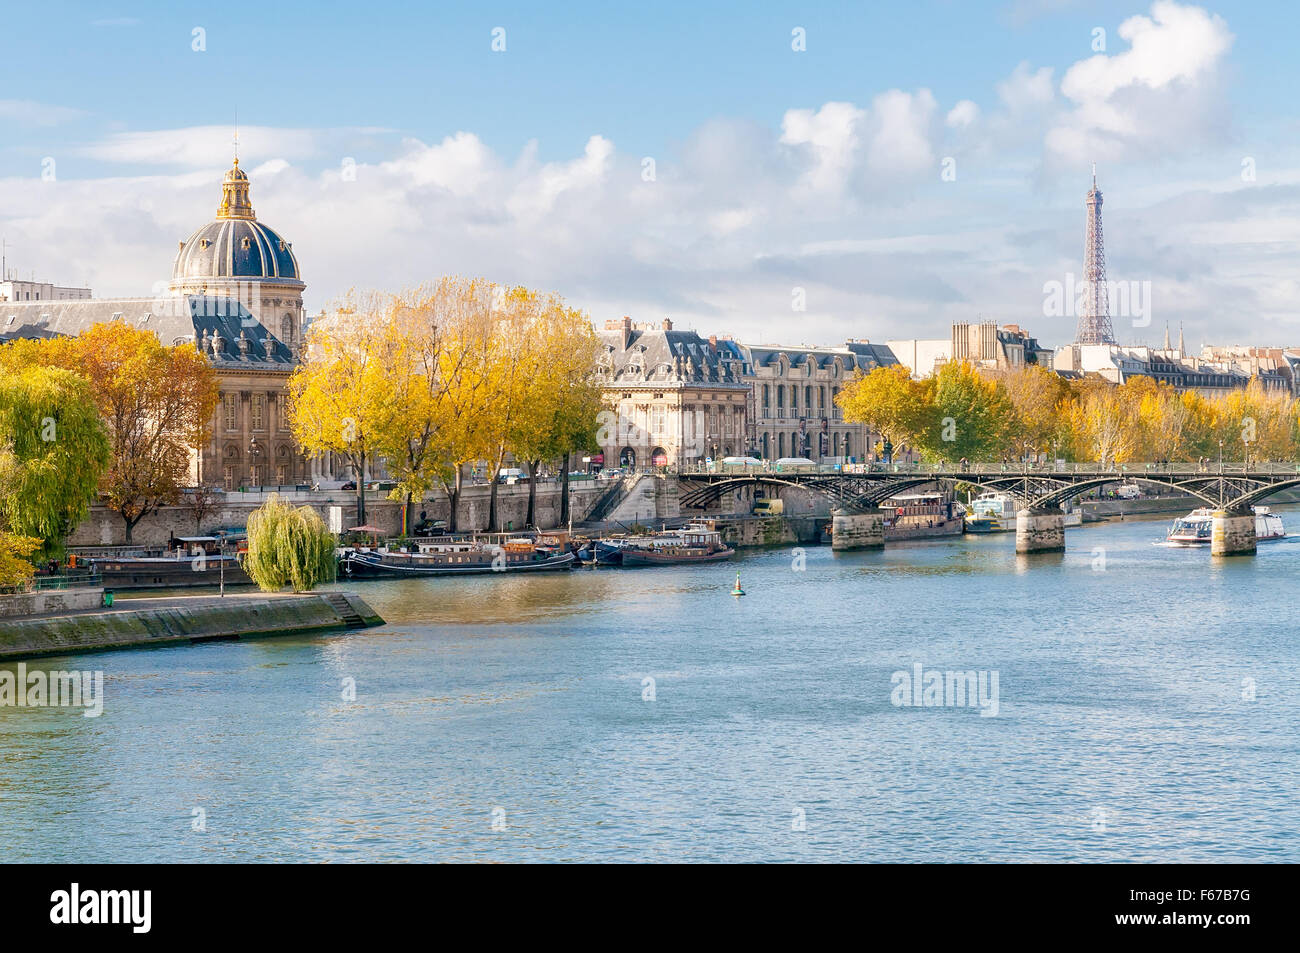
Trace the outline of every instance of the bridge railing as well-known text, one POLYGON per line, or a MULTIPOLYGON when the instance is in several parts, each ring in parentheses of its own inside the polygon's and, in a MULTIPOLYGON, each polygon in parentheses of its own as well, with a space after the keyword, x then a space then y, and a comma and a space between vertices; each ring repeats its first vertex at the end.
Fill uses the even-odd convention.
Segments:
POLYGON ((1014 463, 1000 464, 973 463, 965 465, 944 461, 923 463, 779 464, 772 461, 756 461, 752 464, 700 463, 670 471, 685 475, 763 476, 900 474, 905 475, 933 475, 937 478, 1035 476, 1039 477, 1091 475, 1114 475, 1116 481, 1144 477, 1214 475, 1260 476, 1277 478, 1291 476, 1300 479, 1300 463, 1275 461, 1245 463, 1241 462, 1134 462, 1104 466, 1096 462, 1031 464, 1014 463))

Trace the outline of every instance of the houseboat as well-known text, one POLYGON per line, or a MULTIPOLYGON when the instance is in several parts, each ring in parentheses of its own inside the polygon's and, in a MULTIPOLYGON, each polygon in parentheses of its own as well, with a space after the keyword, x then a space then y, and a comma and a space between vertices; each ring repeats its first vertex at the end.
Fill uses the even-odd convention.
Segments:
MULTIPOLYGON (((1209 545, 1212 540, 1213 510, 1207 507, 1202 507, 1194 510, 1186 516, 1175 521, 1166 539, 1166 543, 1177 546, 1188 546, 1209 545)), ((1256 542, 1263 542, 1283 539, 1287 536, 1281 516, 1271 513, 1268 507, 1253 507, 1256 523, 1256 542)))
POLYGON ((942 493, 928 493, 903 494, 885 501, 881 506, 884 516, 884 539, 888 541, 955 535, 959 535, 963 529, 963 508, 942 493))
POLYGON ((724 543, 720 532, 697 524, 688 526, 680 530, 664 533, 644 541, 629 542, 621 548, 621 565, 628 567, 657 566, 715 562, 730 559, 736 551, 724 543))
POLYGON ((340 550, 339 575, 351 578, 370 578, 457 575, 496 572, 542 571, 568 569, 576 562, 575 555, 564 545, 540 543, 537 539, 521 536, 506 539, 502 542, 471 538, 445 538, 419 542, 402 550, 354 548, 340 550))
POLYGON ((101 577, 104 588, 119 590, 183 588, 228 585, 233 586, 253 584, 243 568, 239 553, 244 551, 244 543, 230 543, 217 536, 175 537, 167 550, 141 548, 137 550, 96 555, 74 554, 75 565, 101 577), (223 542, 239 547, 236 552, 224 552, 223 542))

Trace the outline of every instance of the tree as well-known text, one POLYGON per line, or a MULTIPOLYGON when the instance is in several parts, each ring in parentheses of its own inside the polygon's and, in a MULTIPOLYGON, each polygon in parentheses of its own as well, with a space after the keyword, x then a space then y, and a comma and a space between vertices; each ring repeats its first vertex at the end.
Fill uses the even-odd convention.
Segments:
POLYGON ((1137 427, 1131 404, 1115 385, 1100 382, 1086 384, 1063 407, 1071 451, 1075 459, 1099 462, 1103 467, 1132 460, 1137 427))
POLYGON ((942 459, 964 458, 973 459, 987 459, 1002 447, 1014 417, 1014 408, 1000 382, 982 376, 972 364, 964 361, 953 361, 943 365, 935 375, 933 394, 935 423, 919 436, 919 445, 931 456, 942 459))
POLYGON ((905 441, 919 445, 928 433, 933 431, 937 422, 932 401, 933 381, 914 381, 906 365, 897 364, 878 367, 867 374, 856 377, 834 398, 844 411, 846 421, 865 424, 884 438, 896 444, 905 441))
POLYGON ((40 364, 67 369, 85 378, 107 433, 112 459, 100 485, 107 506, 120 515, 125 524, 126 542, 131 543, 133 529, 143 517, 179 500, 181 486, 188 483, 193 449, 207 441, 219 393, 214 369, 191 344, 164 348, 154 333, 117 321, 93 325, 76 338, 52 338, 31 349, 40 364))
POLYGON ((534 324, 532 340, 541 357, 538 368, 524 384, 523 406, 509 439, 509 448, 516 458, 526 462, 530 475, 526 524, 536 525, 536 485, 540 461, 562 458, 561 497, 561 523, 568 520, 568 490, 569 456, 572 450, 594 448, 597 416, 604 407, 601 388, 594 378, 594 370, 602 348, 585 313, 567 307, 558 297, 550 296, 534 324))
POLYGON ((478 442, 473 420, 486 410, 487 317, 491 308, 492 286, 484 280, 445 277, 430 285, 424 285, 392 295, 388 318, 393 340, 391 422, 375 438, 375 450, 383 457, 397 486, 391 497, 405 501, 407 526, 413 515, 413 505, 437 485, 447 488, 451 512, 450 525, 455 529, 459 487, 458 472, 478 442))
POLYGON ((367 462, 378 438, 392 422, 394 393, 391 372, 397 357, 388 321, 389 303, 385 296, 372 292, 359 295, 350 292, 330 317, 316 320, 307 333, 305 356, 289 381, 288 417, 294 437, 303 450, 314 453, 334 452, 348 461, 356 475, 356 517, 359 526, 366 521, 364 494, 367 462))
POLYGON ((12 533, 0 529, 0 589, 9 588, 25 589, 35 574, 35 568, 30 557, 41 548, 42 543, 40 539, 12 533))
POLYGON ((0 522, 19 535, 40 538, 42 557, 57 556, 62 550, 64 540, 85 517, 98 492, 99 483, 110 462, 110 446, 87 382, 72 371, 29 365, 0 378, 0 442, 5 458, 0 479, 0 522))
POLYGON ((1027 365, 1007 374, 1002 381, 1014 412, 1014 419, 1008 429, 1007 444, 1016 457, 1023 458, 1058 446, 1062 440, 1059 408, 1062 401, 1068 399, 1070 392, 1068 384, 1056 373, 1038 365, 1027 365))
POLYGON ((336 541, 317 512, 309 506, 296 507, 282 500, 278 494, 272 494, 264 504, 250 514, 247 522, 248 550, 243 560, 243 569, 263 591, 278 591, 289 585, 297 592, 306 592, 323 583, 333 582, 337 572, 336 541))

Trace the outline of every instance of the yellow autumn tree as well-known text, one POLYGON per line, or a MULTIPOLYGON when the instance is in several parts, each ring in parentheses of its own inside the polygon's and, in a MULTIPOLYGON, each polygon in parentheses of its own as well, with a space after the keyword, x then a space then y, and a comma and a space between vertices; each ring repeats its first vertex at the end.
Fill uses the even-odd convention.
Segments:
POLYGON ((392 421, 394 392, 392 371, 399 359, 391 322, 391 302, 380 293, 351 293, 309 327, 303 359, 289 381, 288 421, 299 446, 308 453, 334 453, 348 461, 356 475, 356 518, 359 525, 366 523, 364 491, 368 465, 376 442, 392 421))

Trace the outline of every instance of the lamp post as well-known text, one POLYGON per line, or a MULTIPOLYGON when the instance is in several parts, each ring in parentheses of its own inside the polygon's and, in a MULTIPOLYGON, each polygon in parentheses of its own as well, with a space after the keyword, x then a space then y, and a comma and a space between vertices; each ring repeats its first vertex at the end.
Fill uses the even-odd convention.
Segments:
POLYGON ((1221 475, 1223 471, 1223 441, 1221 438, 1218 442, 1219 446, 1219 471, 1221 475))
MULTIPOLYGON (((256 466, 257 468, 257 460, 261 453, 261 448, 254 435, 250 440, 248 451, 250 460, 250 484, 257 475, 256 466)), ((261 484, 259 480, 259 490, 261 484)))

